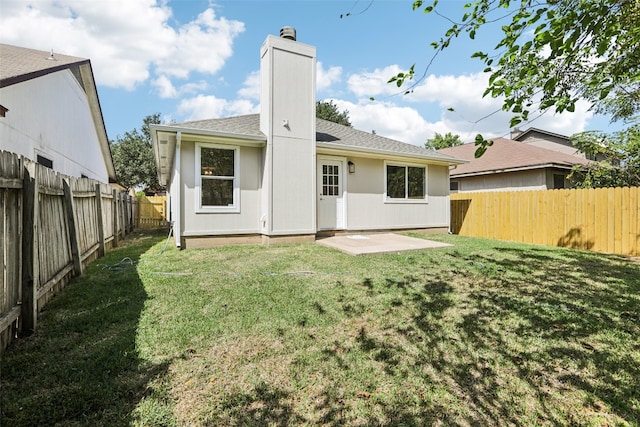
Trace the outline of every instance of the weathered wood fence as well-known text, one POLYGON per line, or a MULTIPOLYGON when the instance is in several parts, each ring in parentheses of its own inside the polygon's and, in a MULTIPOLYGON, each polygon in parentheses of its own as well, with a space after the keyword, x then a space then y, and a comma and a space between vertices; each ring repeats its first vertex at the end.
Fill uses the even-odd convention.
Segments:
POLYGON ((0 151, 0 256, 2 295, 0 302, 0 350, 1 352, 18 333, 27 334, 36 329, 39 311, 55 293, 62 289, 73 276, 80 275, 88 264, 102 255, 133 229, 137 206, 136 199, 107 185, 90 179, 67 177, 12 153, 0 151))
POLYGON ((453 233, 462 235, 537 244, 584 249, 602 252, 636 256, 640 255, 640 187, 626 188, 575 189, 501 192, 480 192, 451 194, 451 228, 453 233))

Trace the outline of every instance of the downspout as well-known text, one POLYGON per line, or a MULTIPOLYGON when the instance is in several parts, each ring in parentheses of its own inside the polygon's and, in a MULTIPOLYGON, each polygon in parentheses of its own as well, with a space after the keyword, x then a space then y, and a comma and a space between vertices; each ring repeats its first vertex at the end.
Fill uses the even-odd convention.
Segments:
POLYGON ((175 187, 173 193, 174 206, 173 231, 176 247, 180 249, 181 247, 181 231, 182 227, 181 218, 182 201, 181 194, 181 178, 180 173, 181 155, 180 157, 181 149, 181 131, 178 131, 176 135, 176 143, 174 159, 174 177, 173 179, 175 187))

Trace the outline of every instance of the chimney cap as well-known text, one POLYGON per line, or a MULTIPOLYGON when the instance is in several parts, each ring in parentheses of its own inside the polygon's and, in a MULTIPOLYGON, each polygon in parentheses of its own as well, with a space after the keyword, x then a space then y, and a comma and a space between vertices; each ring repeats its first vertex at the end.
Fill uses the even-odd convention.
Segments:
POLYGON ((280 37, 282 38, 289 39, 295 41, 296 41, 296 31, 294 27, 289 26, 285 26, 280 29, 280 37))

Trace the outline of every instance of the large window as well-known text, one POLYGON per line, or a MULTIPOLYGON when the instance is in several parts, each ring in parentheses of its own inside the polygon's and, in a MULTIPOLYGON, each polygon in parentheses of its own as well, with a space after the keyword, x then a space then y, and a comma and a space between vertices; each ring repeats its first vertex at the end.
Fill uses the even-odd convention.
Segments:
POLYGON ((196 178, 199 190, 198 209, 203 212, 211 211, 216 212, 235 212, 239 211, 238 162, 238 147, 224 147, 212 145, 196 144, 196 178))
POLYGON ((391 164, 386 164, 386 199, 391 201, 395 200, 400 201, 405 200, 426 201, 426 167, 422 166, 397 165, 391 164))

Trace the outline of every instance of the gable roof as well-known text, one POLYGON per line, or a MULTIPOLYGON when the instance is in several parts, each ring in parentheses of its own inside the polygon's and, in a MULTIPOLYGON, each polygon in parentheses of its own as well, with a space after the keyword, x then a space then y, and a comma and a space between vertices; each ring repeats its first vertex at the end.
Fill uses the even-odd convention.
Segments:
POLYGON ((524 141, 528 137, 533 134, 537 134, 549 136, 568 141, 571 139, 567 136, 548 131, 539 128, 531 127, 526 130, 521 132, 514 136, 512 134, 512 139, 518 141, 524 141))
POLYGON ((481 157, 476 159, 474 155, 477 147, 472 143, 438 150, 438 152, 470 161, 468 163, 460 165, 449 173, 452 178, 533 169, 552 167, 569 169, 576 165, 587 164, 591 162, 583 158, 562 153, 503 138, 495 138, 493 144, 481 157))
POLYGON ((29 80, 64 69, 68 69, 90 63, 88 59, 54 53, 4 44, 0 44, 0 74, 0 87, 4 87, 29 80))
MULTIPOLYGON (((362 131, 322 119, 316 117, 316 147, 331 152, 350 153, 381 157, 410 158, 446 165, 466 163, 466 161, 449 155, 374 134, 362 131)), ((159 125, 151 125, 154 148, 160 182, 166 182, 170 173, 170 167, 176 140, 159 134, 180 132, 185 134, 209 136, 247 140, 252 141, 256 144, 266 144, 267 139, 260 129, 260 114, 255 114, 187 122, 177 124, 159 125)))
POLYGON ((110 182, 116 182, 117 178, 110 150, 108 138, 100 105, 93 73, 89 59, 4 44, 0 44, 0 88, 2 88, 24 82, 59 71, 68 70, 73 74, 86 95, 98 139, 110 182))

